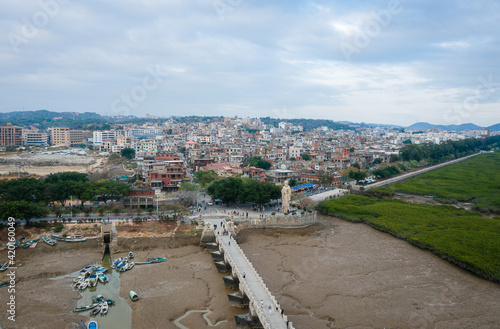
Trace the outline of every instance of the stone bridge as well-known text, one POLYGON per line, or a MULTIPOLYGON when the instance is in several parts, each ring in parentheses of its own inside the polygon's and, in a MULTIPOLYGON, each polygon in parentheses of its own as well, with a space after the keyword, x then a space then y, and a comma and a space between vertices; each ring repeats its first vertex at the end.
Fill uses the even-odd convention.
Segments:
POLYGON ((288 321, 286 315, 281 315, 282 310, 274 297, 267 287, 262 279, 235 240, 234 229, 233 223, 219 218, 205 218, 205 228, 202 237, 202 242, 211 253, 212 257, 219 272, 229 274, 224 279, 225 285, 233 289, 238 291, 234 293, 228 294, 229 302, 231 306, 250 309, 248 313, 235 316, 236 323, 238 328, 294 329, 292 323, 288 321), (228 231, 228 235, 222 235, 221 222, 228 231))

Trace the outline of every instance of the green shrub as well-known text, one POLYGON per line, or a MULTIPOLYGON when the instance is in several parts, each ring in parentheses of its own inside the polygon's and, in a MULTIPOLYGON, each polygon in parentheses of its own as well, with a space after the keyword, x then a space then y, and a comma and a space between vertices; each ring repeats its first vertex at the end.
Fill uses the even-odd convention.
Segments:
POLYGON ((63 230, 64 226, 64 224, 57 224, 56 226, 55 224, 54 231, 55 233, 59 233, 63 230))

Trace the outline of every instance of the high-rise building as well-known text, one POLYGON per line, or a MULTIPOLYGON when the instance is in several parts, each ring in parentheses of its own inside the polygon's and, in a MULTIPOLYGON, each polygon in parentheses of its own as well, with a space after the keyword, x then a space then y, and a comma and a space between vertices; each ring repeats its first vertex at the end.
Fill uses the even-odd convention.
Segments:
POLYGON ((20 127, 13 126, 10 124, 5 125, 7 126, 1 126, 0 129, 0 146, 22 146, 23 141, 22 134, 22 128, 20 127))
POLYGON ((65 127, 52 127, 51 130, 51 144, 54 145, 59 145, 70 146, 70 137, 69 128, 65 127))

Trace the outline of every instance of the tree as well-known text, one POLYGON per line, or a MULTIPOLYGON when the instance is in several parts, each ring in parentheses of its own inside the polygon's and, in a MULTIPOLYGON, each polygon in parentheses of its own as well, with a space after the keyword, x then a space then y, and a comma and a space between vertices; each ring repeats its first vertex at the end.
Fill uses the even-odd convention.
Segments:
POLYGON ((38 205, 32 202, 24 201, 11 201, 7 202, 0 203, 0 220, 8 220, 9 217, 13 217, 17 219, 26 220, 26 226, 30 226, 30 220, 33 218, 40 218, 44 216, 48 213, 47 208, 38 205))
POLYGON ((70 181, 88 181, 87 175, 82 173, 74 172, 59 172, 61 173, 57 173, 51 174, 44 179, 44 182, 52 184, 57 183, 61 181, 65 182, 70 181))
POLYGON ((296 158, 295 157, 291 157, 290 160, 292 161, 296 161, 296 158))
POLYGON ((293 178, 289 180, 289 186, 292 187, 296 186, 298 182, 297 181, 295 178, 293 178))
POLYGON ((220 180, 216 181, 209 185, 207 189, 207 193, 213 198, 217 198, 221 199, 224 203, 237 201, 239 199, 240 193, 243 187, 243 184, 241 178, 227 178, 229 179, 220 180))
POLYGON ((317 174, 319 180, 319 184, 323 186, 330 186, 332 183, 334 179, 334 176, 323 171, 319 171, 317 174))
POLYGON ((306 161, 312 160, 311 159, 311 158, 309 154, 305 153, 301 155, 302 159, 306 161))
POLYGON ((361 168, 359 163, 358 162, 354 162, 356 163, 352 164, 352 167, 355 168, 360 169, 361 168))
POLYGON ((195 179, 202 188, 204 188, 211 183, 219 179, 218 174, 214 171, 212 170, 208 171, 204 171, 200 170, 196 172, 195 171, 194 177, 195 179))
POLYGON ((258 168, 265 169, 263 170, 268 170, 271 168, 272 164, 268 161, 264 160, 259 156, 249 157, 244 163, 243 166, 252 166, 258 168))
POLYGON ((187 182, 183 181, 185 182, 181 182, 181 184, 179 188, 179 191, 195 191, 195 192, 199 190, 198 186, 195 184, 187 182))
POLYGON ((367 177, 367 173, 363 171, 356 171, 350 170, 349 173, 349 178, 353 179, 357 181, 363 180, 367 177))
POLYGON ((121 150, 121 156, 122 156, 130 160, 131 158, 132 160, 135 156, 135 150, 132 148, 125 148, 121 150))
POLYGON ((390 160, 389 162, 391 163, 396 162, 400 160, 400 157, 397 155, 393 154, 390 156, 390 160))

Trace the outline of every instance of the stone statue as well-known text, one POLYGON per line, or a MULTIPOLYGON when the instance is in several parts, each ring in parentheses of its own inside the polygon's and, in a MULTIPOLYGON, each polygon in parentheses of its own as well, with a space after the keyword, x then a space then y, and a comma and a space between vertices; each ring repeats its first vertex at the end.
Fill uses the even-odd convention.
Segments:
POLYGON ((289 212, 290 210, 291 189, 287 182, 289 181, 285 181, 285 185, 283 187, 281 192, 282 194, 282 212, 285 213, 289 212))

